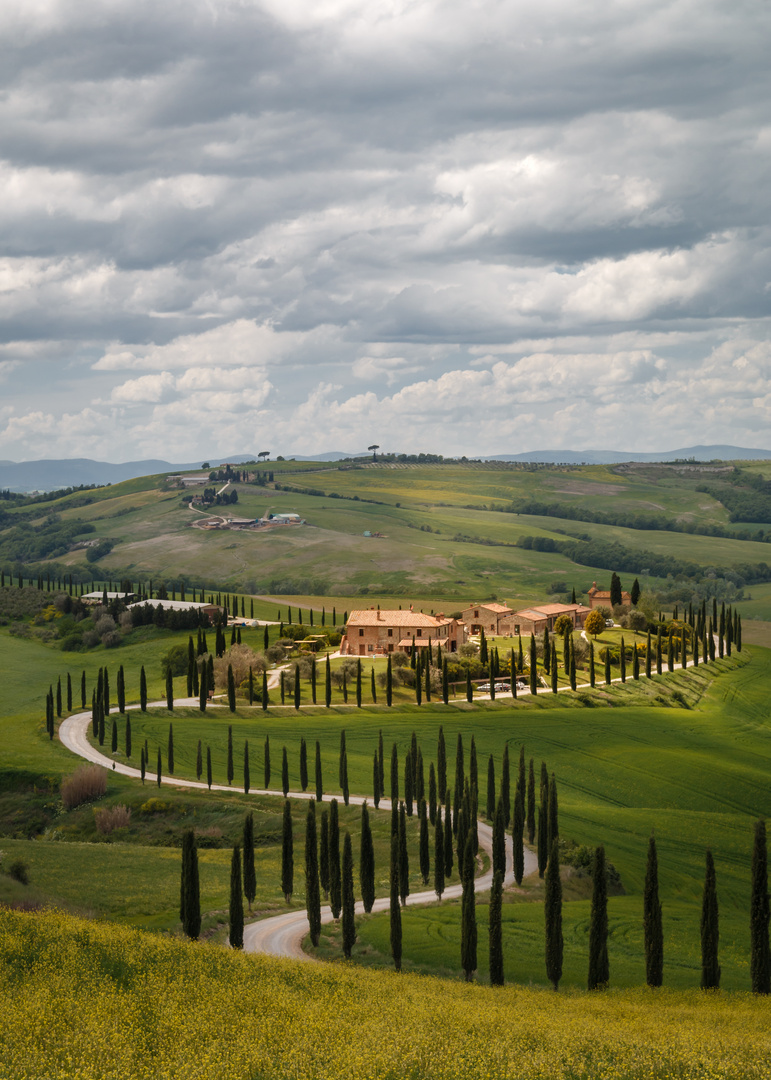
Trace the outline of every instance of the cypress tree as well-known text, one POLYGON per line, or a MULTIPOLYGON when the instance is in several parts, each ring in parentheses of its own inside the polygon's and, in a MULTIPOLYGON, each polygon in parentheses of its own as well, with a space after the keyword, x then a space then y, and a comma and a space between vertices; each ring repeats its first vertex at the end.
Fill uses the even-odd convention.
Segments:
POLYGON ((508 743, 505 742, 502 759, 502 766, 500 796, 503 803, 504 817, 504 826, 507 827, 511 818, 510 777, 509 754, 508 743))
MULTIPOLYGON (((425 694, 427 702, 431 702, 431 692, 430 669, 430 655, 426 660, 424 666, 424 674, 425 694)), ((431 647, 429 641, 429 654, 431 647)))
POLYGON ((234 777, 233 751, 232 730, 232 726, 229 726, 228 731, 227 756, 227 782, 230 786, 234 777))
POLYGON ((231 664, 228 665, 227 680, 227 690, 229 710, 234 713, 236 709, 236 689, 232 666, 231 664))
POLYGON ((552 652, 550 664, 550 683, 552 693, 556 694, 558 691, 558 673, 556 649, 554 642, 552 642, 552 652))
POLYGON ((207 786, 209 790, 211 790, 213 777, 212 772, 212 765, 211 750, 209 746, 207 746, 207 786))
POLYGON ((370 914, 375 898, 375 871, 374 848, 367 805, 366 801, 362 804, 361 819, 360 860, 360 885, 364 911, 370 914))
POLYGON ((493 756, 491 753, 488 760, 487 781, 486 804, 486 819, 493 820, 495 814, 496 800, 495 769, 493 756))
POLYGON ((650 630, 648 630, 647 635, 645 661, 645 672, 646 678, 650 678, 652 673, 652 639, 650 630))
POLYGON ((429 885, 430 863, 429 838, 427 808, 425 799, 421 799, 419 803, 420 836, 419 839, 419 864, 424 887, 429 885))
POLYGON ((465 785, 465 777, 464 756, 462 736, 459 732, 457 737, 455 771, 455 786, 453 812, 453 829, 457 832, 457 816, 465 785))
POLYGON ((290 800, 285 799, 283 814, 282 843, 282 856, 281 889, 288 904, 291 900, 293 890, 294 870, 293 847, 293 831, 290 800))
POLYGON ((769 905, 767 863, 767 850, 765 821, 760 820, 755 823, 752 866, 751 913, 751 984, 753 993, 767 995, 771 990, 771 955, 769 949, 769 905))
POLYGON ((654 835, 649 840, 644 891, 644 942, 647 985, 654 988, 661 986, 663 981, 663 944, 662 911, 659 899, 657 849, 654 835))
POLYGON ((534 844, 536 829, 536 811, 535 788, 534 761, 532 756, 529 761, 526 822, 528 841, 530 844, 534 844))
POLYGON ((188 660, 186 680, 186 688, 187 696, 191 697, 193 693, 194 672, 196 668, 195 655, 195 650, 192 637, 190 634, 188 644, 188 660))
POLYGON ((266 735, 264 745, 264 787, 267 791, 270 787, 271 773, 271 765, 270 748, 269 735, 266 735))
POLYGON ((611 666, 610 649, 608 645, 605 650, 605 684, 610 686, 611 680, 611 666))
POLYGON ((319 885, 319 870, 317 852, 316 817, 316 804, 313 800, 309 802, 306 820, 305 855, 305 879, 306 908, 309 924, 311 941, 314 947, 318 946, 321 926, 321 919, 319 885))
POLYGON ((421 670, 420 666, 421 662, 419 657, 418 659, 418 666, 416 670, 415 687, 416 703, 419 707, 422 703, 422 693, 421 670))
POLYGON ((523 852, 525 819, 524 800, 524 794, 518 783, 514 801, 512 832, 514 869, 517 886, 521 884, 524 872, 524 850, 523 852))
POLYGON ((715 869, 711 849, 706 850, 706 866, 701 918, 701 944, 702 966, 701 989, 719 989, 721 970, 718 960, 719 927, 715 869))
POLYGON ((113 754, 117 752, 118 748, 118 737, 117 722, 115 716, 112 719, 111 744, 111 750, 113 754))
POLYGON ((314 705, 317 703, 317 671, 315 655, 311 655, 310 659, 311 663, 310 673, 311 691, 311 698, 314 705))
POLYGON ((569 659, 569 677, 571 689, 575 691, 577 683, 576 672, 575 650, 572 637, 570 638, 569 659))
POLYGON ((261 702, 262 710, 266 712, 269 703, 268 686, 267 671, 263 671, 262 680, 262 687, 261 702))
POLYGON ((132 755, 132 738, 130 716, 127 715, 125 729, 125 752, 127 759, 130 759, 132 755))
POLYGON ((437 792, 440 802, 444 801, 446 792, 447 782, 447 768, 445 739, 442 726, 440 725, 438 738, 437 755, 437 792))
POLYGON ((346 705, 348 701, 347 674, 344 668, 343 670, 342 683, 343 701, 346 705))
POLYGON ((390 938, 391 952, 396 972, 401 971, 402 941, 402 930, 399 891, 400 876, 399 871, 399 840, 398 831, 391 836, 390 869, 390 938))
POLYGON ((656 671, 658 675, 662 674, 663 667, 662 648, 662 631, 660 625, 657 630, 656 651, 656 671))
POLYGON ((325 899, 327 899, 330 885, 329 844, 329 816, 328 811, 323 810, 321 820, 321 833, 320 848, 319 871, 319 878, 325 899))
POLYGON ((362 675, 361 660, 357 658, 356 679, 356 704, 359 709, 362 705, 362 675))
POLYGON ((338 919, 340 915, 342 902, 342 893, 338 804, 337 800, 333 799, 330 806, 329 825, 329 892, 330 906, 334 919, 338 919))
POLYGON ((620 643, 620 674, 622 683, 626 683, 626 658, 624 637, 622 635, 620 643))
POLYGON ((327 653, 325 663, 325 708, 331 708, 331 693, 332 689, 331 670, 329 655, 327 653))
POLYGON ((405 759, 404 774, 404 790, 406 811, 408 816, 412 816, 413 810, 413 773, 411 757, 411 751, 408 751, 405 759))
POLYGON ((593 886, 590 921, 588 990, 606 989, 609 982, 609 967, 607 943, 608 931, 606 865, 604 846, 598 846, 595 850, 592 866, 593 886))
POLYGON ((668 640, 667 657, 667 667, 669 672, 674 671, 674 639, 672 634, 670 633, 668 640))
POLYGON ((544 902, 546 942, 546 967, 547 977, 556 992, 562 976, 563 956, 562 910, 562 891, 558 852, 558 844, 556 837, 550 851, 545 877, 545 897, 544 902))
POLYGON ((162 771, 162 765, 161 752, 159 747, 157 753, 157 767, 156 776, 157 786, 160 787, 161 785, 162 771))
POLYGON ((478 766, 475 739, 472 734, 471 741, 469 763, 469 782, 471 789, 478 789, 478 766))
POLYGON ((355 921, 355 902, 354 895, 352 845, 350 834, 346 831, 344 839, 342 870, 342 942, 345 959, 350 959, 352 948, 356 940, 355 921))
MULTIPOLYGON (((123 665, 120 665, 117 677, 117 699, 118 709, 121 714, 125 713, 125 674, 123 665)), ((71 687, 70 678, 68 672, 68 686, 67 690, 68 698, 68 706, 71 710, 71 687)))
POLYGON ((379 760, 377 750, 373 753, 373 801, 376 809, 377 807, 378 809, 381 795, 380 788, 380 779, 379 760))
POLYGON ((499 872, 505 877, 506 863, 506 826, 504 818, 505 812, 502 799, 498 799, 493 823, 492 868, 494 874, 499 872))
POLYGON ((243 890, 248 902, 249 910, 251 912, 256 893, 255 851, 254 846, 254 833, 253 812, 249 811, 245 816, 243 828, 243 890))
POLYGON ((391 760, 390 795, 392 806, 395 805, 399 797, 398 757, 397 746, 395 742, 392 747, 391 760))
POLYGON ((452 875, 454 857, 453 848, 453 832, 451 804, 451 791, 447 788, 444 809, 444 873, 446 879, 452 875))
POLYGON ((466 694, 467 702, 470 703, 473 701, 473 685, 472 685, 470 669, 468 666, 466 669, 466 694))
POLYGON ((201 668, 200 679, 199 702, 199 708, 202 713, 206 712, 206 707, 208 699, 208 669, 206 664, 204 663, 201 668))
POLYGON ((315 752, 315 774, 316 800, 320 803, 323 799, 323 792, 322 769, 321 759, 320 742, 316 739, 315 752))
POLYGON ((285 798, 287 797, 289 790, 289 780, 288 755, 286 745, 282 749, 282 791, 285 798))
POLYGON ((147 707, 147 684, 144 666, 142 666, 140 672, 140 707, 142 712, 145 712, 147 707))
POLYGON ((428 803, 429 817, 429 821, 432 826, 435 825, 437 810, 437 789, 435 769, 432 761, 429 768, 429 799, 428 803))
POLYGON ((170 722, 168 737, 167 762, 168 771, 170 775, 174 775, 174 753, 173 730, 173 726, 170 722))
POLYGON ((449 683, 448 664, 445 656, 442 666, 442 700, 446 706, 449 702, 449 683))
POLYGON ((245 794, 249 794, 250 786, 250 774, 249 749, 248 740, 245 739, 243 765, 243 776, 244 790, 245 794))
POLYGON ((108 670, 106 666, 104 669, 103 682, 103 706, 105 715, 109 715, 110 711, 110 694, 108 670))
POLYGON ((491 986, 502 986, 504 982, 502 935, 502 908, 503 876, 499 870, 494 875, 489 904, 489 976, 491 986))
POLYGON ((166 702, 168 711, 173 709, 173 679, 171 669, 169 666, 166 675, 166 702))
POLYGON ((542 799, 538 812, 537 829, 537 857, 539 877, 543 878, 546 868, 548 857, 547 814, 547 809, 542 799))
POLYGON ((402 905, 404 906, 410 891, 409 886, 409 859, 407 843, 406 824, 406 814, 404 804, 400 802, 398 821, 399 853, 399 889, 402 905))
POLYGON ((343 774, 342 792, 345 806, 349 806, 349 789, 348 772, 347 751, 343 758, 342 768, 343 774))
POLYGON ((558 814, 558 803, 555 774, 553 772, 549 781, 548 792, 548 813, 547 836, 548 850, 551 851, 552 844, 559 837, 558 814))
POLYGON ((296 710, 299 710, 301 702, 300 675, 299 664, 296 662, 294 673, 294 706, 296 710))
POLYGON ((437 812, 434 827, 434 890, 438 899, 441 899, 445 885, 444 860, 444 832, 441 814, 441 809, 437 812))
POLYGON ((301 791, 306 792, 308 785, 307 747, 305 737, 301 738, 300 751, 300 771, 301 791))
POLYGON ((140 772, 142 784, 144 785, 146 773, 146 765, 147 765, 143 746, 140 751, 140 772))
POLYGON ((182 880, 183 906, 184 910, 182 919, 184 932, 192 940, 197 940, 200 934, 201 924, 200 892, 197 847, 193 829, 188 829, 183 836, 183 865, 182 880))
POLYGON ((465 847, 463 865, 463 880, 461 926, 461 961, 466 981, 471 982, 477 966, 477 932, 475 902, 474 879, 475 860, 473 850, 473 840, 469 833, 465 847))
POLYGON ((417 751, 415 775, 414 793, 416 801, 418 802, 425 797, 425 775, 423 757, 421 747, 417 751))
POLYGON ((535 641, 535 637, 531 633, 530 646, 530 655, 529 659, 530 667, 530 691, 533 695, 537 694, 537 658, 535 641))
POLYGON ((199 738, 197 745, 196 762, 196 777, 199 782, 203 771, 202 742, 199 738))
POLYGON ((374 665, 371 669, 371 684, 370 691, 373 704, 377 704, 377 697, 374 665))
POLYGON ((589 665, 590 687, 594 689, 596 681, 594 654, 594 643, 590 639, 589 644, 589 665))
POLYGON ((392 673, 392 664, 391 655, 389 654, 387 659, 386 680, 386 703, 388 707, 392 707, 393 680, 392 673))

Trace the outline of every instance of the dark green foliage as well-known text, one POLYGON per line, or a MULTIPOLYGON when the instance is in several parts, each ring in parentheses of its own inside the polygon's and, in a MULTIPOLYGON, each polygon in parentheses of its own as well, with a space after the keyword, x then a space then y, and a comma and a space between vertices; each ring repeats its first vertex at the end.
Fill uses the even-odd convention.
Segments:
POLYGON ((392 661, 389 653, 387 660, 386 681, 386 703, 388 707, 392 707, 393 678, 392 671, 392 661))
POLYGON ((320 743, 317 739, 315 746, 315 775, 316 801, 321 802, 323 798, 323 790, 322 769, 321 758, 320 743))
POLYGON ((492 862, 493 873, 500 873, 505 876, 506 855, 505 848, 506 836, 505 813, 502 799, 498 799, 493 825, 492 862))
POLYGON ((760 820, 755 823, 752 862, 751 909, 750 913, 751 927, 751 985, 754 993, 767 995, 771 990, 771 955, 769 949, 769 906, 767 860, 767 846, 765 821, 760 820))
POLYGON ((81 708, 85 710, 87 705, 86 677, 86 673, 83 669, 81 676, 81 708))
POLYGON ((466 672, 466 696, 467 702, 471 703, 473 700, 473 687, 471 679, 470 668, 467 667, 466 672))
POLYGON ((182 848, 181 905, 181 919, 184 932, 192 940, 198 940, 201 927, 200 892, 197 848, 193 829, 187 829, 183 835, 182 848))
POLYGON ((550 851, 545 877, 545 896, 544 900, 545 922, 545 953, 547 977, 556 992, 562 976, 563 958, 562 907, 562 891, 559 862, 558 841, 555 839, 550 851))
POLYGON ((174 751, 173 726, 170 722, 168 737, 167 762, 168 771, 170 775, 174 775, 174 751))
POLYGON ((203 714, 206 710, 208 698, 208 669, 205 663, 201 666, 200 679, 199 702, 199 709, 203 714))
POLYGON ((342 942, 344 955, 348 960, 356 940, 355 921, 355 900, 354 895, 352 845, 350 834, 346 831, 344 839, 342 866, 342 942))
POLYGON ((495 813, 496 802, 495 779, 495 772, 494 759, 491 753, 488 760, 487 781, 486 816, 487 820, 493 820, 495 813))
POLYGON ((157 753, 157 766, 156 777, 157 785, 160 789, 161 784, 162 772, 162 761, 160 748, 158 748, 157 753))
POLYGON ((173 708, 173 678, 171 669, 167 669, 166 678, 166 699, 167 709, 172 710, 173 708))
POLYGON ((319 878, 325 899, 328 897, 330 882, 329 859, 329 811, 323 810, 321 820, 320 856, 319 859, 319 878))
POLYGON ((425 799, 421 799, 419 805, 420 834, 419 841, 419 864, 424 886, 428 886, 429 882, 430 866, 429 831, 427 809, 425 799))
POLYGON ((611 663, 610 650, 606 649, 605 652, 605 684, 610 686, 611 680, 611 663))
POLYGON ((462 736, 459 731, 457 739, 456 752, 455 785, 453 811, 453 830, 457 833, 457 817, 465 785, 465 778, 464 755, 462 736))
MULTIPOLYGON (((117 697, 118 709, 120 713, 125 713, 125 676, 123 664, 120 666, 118 671, 116 689, 117 687, 117 697)), ((67 690, 68 698, 68 708, 71 712, 71 685, 69 673, 67 674, 68 686, 67 690)))
POLYGON ((539 877, 544 878, 548 858, 547 811, 542 801, 538 811, 537 830, 537 856, 539 877))
POLYGON ((290 800, 285 799, 283 814, 281 889, 287 903, 290 902, 293 890, 294 872, 292 820, 290 800))
POLYGON ((360 860, 360 883, 362 899, 365 913, 371 912, 375 897, 375 871, 374 848, 366 800, 362 806, 361 819, 360 860))
POLYGON ((308 785, 308 775, 307 752, 307 747, 305 738, 301 738, 300 751, 300 773, 301 791, 306 792, 308 785))
MULTIPOLYGON (((132 755, 132 737, 130 716, 126 715, 125 734, 125 754, 128 759, 130 759, 132 755)), ((198 773, 198 777, 200 780, 200 770, 198 773)))
POLYGON ((344 755, 342 765, 342 790, 344 802, 347 807, 349 804, 349 791, 348 766, 347 751, 344 755))
POLYGON ((269 735, 266 735, 264 745, 264 789, 268 790, 270 786, 271 774, 271 767, 270 746, 269 735))
POLYGON ((370 689, 371 697, 373 704, 377 704, 377 697, 375 677, 375 670, 373 666, 371 669, 371 685, 370 689))
POLYGON ((502 762, 501 782, 500 797, 503 803, 504 821, 505 827, 507 827, 511 818, 510 774, 509 755, 508 743, 504 743, 502 762))
POLYGON ((470 832, 466 841, 463 862, 463 883, 461 921, 461 964, 464 971, 466 981, 470 982, 477 967, 477 931, 475 902, 474 879, 475 862, 473 850, 473 840, 470 832))
POLYGON ((142 712, 146 712, 147 702, 147 684, 144 666, 142 666, 140 672, 140 707, 142 712))
POLYGON ((592 868, 592 879, 593 887, 590 920, 588 990, 606 989, 609 982, 609 967, 607 943, 608 933, 606 861, 604 847, 599 845, 595 850, 592 868))
POLYGON ((212 769, 212 765, 211 750, 209 746, 207 746, 207 786, 210 791, 213 780, 212 769))
POLYGON ((548 794, 548 813, 547 836, 548 849, 550 852, 554 843, 559 837, 558 810, 558 802, 555 776, 553 772, 549 781, 548 794))
POLYGON ((636 606, 639 600, 641 592, 641 588, 639 582, 637 578, 635 578, 630 592, 631 601, 632 605, 636 606))
POLYGON ((250 913, 256 894, 256 883, 254 837, 254 827, 253 812, 249 811, 245 816, 243 831, 243 890, 248 902, 250 913))
POLYGON ((536 806, 535 789, 534 760, 530 757, 529 764, 527 795, 526 824, 529 844, 533 844, 535 840, 536 830, 536 806))
POLYGON ((478 767, 476 747, 474 737, 472 734, 469 761, 469 784, 472 789, 478 789, 478 767))
POLYGON ((330 806, 329 823, 329 896, 331 910, 334 918, 338 919, 340 915, 342 902, 342 893, 338 804, 337 800, 333 799, 330 806))
POLYGON ((529 657, 530 673, 529 678, 531 694, 536 695, 538 688, 537 665, 537 655, 535 637, 531 633, 530 642, 530 650, 529 657))
POLYGON ((229 919, 229 942, 232 948, 243 949, 244 918, 242 891, 241 862, 240 849, 239 845, 234 845, 231 864, 229 919))
POLYGON ((399 840, 398 831, 391 836, 390 870, 390 938, 391 952, 394 962, 394 967, 397 972, 401 970, 402 945, 402 929, 399 890, 400 879, 399 864, 399 840))
POLYGON ((659 899, 657 851, 655 837, 651 836, 649 840, 643 902, 644 912, 644 942, 647 986, 660 987, 663 981, 663 944, 662 911, 659 899))
POLYGON ((402 802, 399 807, 398 829, 399 847, 399 889, 402 905, 405 905, 410 891, 409 884, 409 861, 406 825, 406 814, 404 805, 402 802))
POLYGON ((305 855, 305 884, 306 908, 309 924, 311 942, 315 948, 318 944, 321 926, 320 898, 319 887, 319 871, 317 851, 316 816, 316 802, 310 801, 306 818, 305 855))
POLYGON ((282 791, 286 799, 289 789, 289 773, 287 748, 284 746, 282 750, 282 791))
POLYGON ((228 665, 227 680, 227 691, 229 710, 234 713, 236 709, 236 692, 234 676, 232 666, 231 664, 228 665))
POLYGON ((614 572, 611 577, 610 592, 610 602, 612 608, 622 603, 622 589, 621 582, 617 574, 614 572))
POLYGON ((332 689, 331 676, 331 669, 329 657, 328 653, 325 662, 325 705, 327 708, 331 707, 331 693, 332 689))
POLYGON ((378 753, 375 750, 373 757, 373 801, 376 809, 379 806, 381 796, 380 785, 380 774, 378 753))
POLYGON ((250 773, 249 750, 248 740, 245 740, 244 748, 243 769, 243 782, 245 794, 248 794, 250 789, 250 773))
POLYGON ((451 803, 451 791, 447 788, 444 809, 444 873, 446 878, 450 877, 452 873, 454 861, 453 838, 453 829, 451 803))
POLYGON ((398 756, 398 752, 396 743, 392 744, 391 761, 390 790, 390 798, 393 807, 397 803, 399 796, 398 756))
POLYGON ((489 977, 491 986, 502 986, 504 982, 503 950, 502 941, 502 908, 503 876, 500 871, 495 871, 490 894, 489 909, 489 977))
POLYGON ((140 773, 142 784, 144 785, 145 780, 147 763, 143 746, 140 751, 140 773))
POLYGON ((431 761, 429 769, 429 799, 428 803, 429 815, 429 821, 432 826, 435 825, 437 810, 437 790, 436 777, 434 763, 431 761))
POLYGON ((701 989, 719 989, 721 970, 718 961, 719 927, 718 904, 716 890, 716 877, 713 857, 710 849, 706 851, 706 864, 701 919, 701 946, 702 966, 701 989))
POLYGON ((513 812, 512 835, 515 880, 519 886, 523 878, 524 868, 524 853, 523 849, 524 837, 525 816, 523 792, 518 783, 515 795, 513 812))
POLYGON ((229 726, 228 731, 227 758, 227 782, 229 786, 232 782, 234 775, 233 748, 232 726, 229 726))
POLYGON ((362 705, 362 673, 361 660, 357 658, 356 681, 356 704, 360 709, 362 705))
POLYGON ((445 798, 447 783, 447 765, 445 739, 442 725, 439 729, 437 752, 437 790, 439 801, 443 803, 445 798))
POLYGON ((441 899, 445 885, 444 860, 444 832, 441 814, 441 809, 436 813, 434 841, 434 889, 438 898, 441 899))

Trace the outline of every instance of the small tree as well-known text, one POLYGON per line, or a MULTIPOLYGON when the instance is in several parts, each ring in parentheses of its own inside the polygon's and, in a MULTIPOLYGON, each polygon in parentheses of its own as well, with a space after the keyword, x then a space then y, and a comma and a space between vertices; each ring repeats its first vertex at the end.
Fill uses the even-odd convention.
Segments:
POLYGON ((294 862, 293 857, 293 833, 290 801, 285 799, 283 815, 282 842, 282 859, 281 888, 288 905, 290 903, 293 890, 294 862))
POLYGON ((584 625, 585 632, 595 638, 605 629, 605 618, 598 609, 594 609, 589 614, 584 625))
POLYGON ((662 911, 659 899, 657 853, 655 839, 652 835, 649 840, 644 892, 644 942, 647 985, 655 988, 661 986, 663 981, 663 944, 662 911))
POLYGON ((563 957, 562 906, 562 891, 559 862, 558 841, 555 839, 551 849, 545 875, 545 899, 544 903, 546 940, 546 965, 547 977, 556 992, 562 976, 563 957))
POLYGON ((598 846, 595 851, 592 866, 592 876, 593 886, 590 921, 588 990, 606 989, 609 982, 609 966, 607 945, 608 929, 606 864, 604 846, 598 846))
POLYGON ((201 926, 200 892, 197 848, 193 829, 187 829, 183 835, 181 897, 181 914, 184 933, 192 940, 198 940, 201 926))
POLYGON ((147 707, 147 681, 144 666, 142 666, 140 672, 140 707, 142 712, 145 712, 147 707))
POLYGON ((711 849, 706 850, 706 866, 701 918, 701 942, 702 964, 701 989, 719 989, 721 970, 718 960, 719 928, 715 870, 711 849))

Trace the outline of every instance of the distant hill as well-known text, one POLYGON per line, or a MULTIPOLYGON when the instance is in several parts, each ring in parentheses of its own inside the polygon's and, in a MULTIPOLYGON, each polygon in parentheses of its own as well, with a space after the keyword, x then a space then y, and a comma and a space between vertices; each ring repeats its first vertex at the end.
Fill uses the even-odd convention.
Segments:
MULTIPOLYGON (((44 459, 22 462, 0 461, 0 488, 19 492, 44 491, 76 486, 113 484, 140 476, 201 469, 202 462, 172 463, 159 459, 149 459, 120 463, 112 463, 83 458, 70 459, 44 459)), ((648 453, 594 450, 573 451, 563 450, 545 450, 514 454, 483 455, 480 459, 490 461, 583 464, 613 464, 626 461, 661 462, 693 458, 700 461, 721 460, 771 460, 771 450, 751 449, 727 445, 691 446, 671 451, 648 453)), ((283 455, 296 461, 337 461, 352 457, 366 457, 367 451, 356 454, 326 452, 315 455, 283 455)), ((213 466, 229 462, 235 464, 255 460, 255 454, 242 453, 205 458, 213 466)))

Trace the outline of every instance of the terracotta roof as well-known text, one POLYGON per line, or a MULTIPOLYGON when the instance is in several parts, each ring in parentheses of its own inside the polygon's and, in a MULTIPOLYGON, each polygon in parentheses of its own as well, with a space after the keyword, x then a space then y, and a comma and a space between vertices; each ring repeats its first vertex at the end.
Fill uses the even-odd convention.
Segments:
POLYGON ((558 603, 550 604, 540 605, 532 609, 543 613, 550 616, 565 613, 575 612, 579 609, 579 605, 568 605, 558 603))
POLYGON ((346 626, 389 626, 411 628, 435 627, 439 625, 444 625, 453 621, 443 616, 434 616, 408 610, 379 610, 366 609, 350 611, 346 626))
POLYGON ((523 617, 535 621, 546 620, 548 617, 541 609, 523 609, 516 612, 516 616, 523 617))
POLYGON ((469 610, 473 608, 480 608, 500 614, 509 613, 513 611, 509 606, 496 603, 481 603, 479 604, 471 604, 464 610, 469 610))
POLYGON ((416 638, 413 642, 413 638, 405 638, 398 642, 399 647, 411 647, 413 644, 417 647, 426 647, 434 642, 427 638, 416 638))

